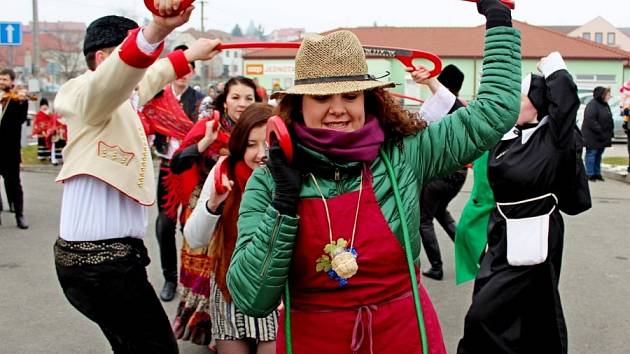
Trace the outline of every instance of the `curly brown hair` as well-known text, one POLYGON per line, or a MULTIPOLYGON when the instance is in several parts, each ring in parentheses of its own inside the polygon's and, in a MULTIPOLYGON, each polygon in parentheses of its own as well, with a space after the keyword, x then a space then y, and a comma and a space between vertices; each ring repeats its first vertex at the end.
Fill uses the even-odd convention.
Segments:
MULTIPOLYGON (((403 109, 389 92, 382 88, 371 89, 364 91, 365 99, 365 111, 366 115, 374 115, 378 119, 387 139, 398 139, 406 136, 413 135, 424 129, 427 125, 426 121, 420 119, 414 114, 407 110, 403 109)), ((302 95, 286 95, 281 98, 279 105, 275 109, 274 114, 280 116, 288 126, 294 121, 303 121, 302 110, 302 95)))

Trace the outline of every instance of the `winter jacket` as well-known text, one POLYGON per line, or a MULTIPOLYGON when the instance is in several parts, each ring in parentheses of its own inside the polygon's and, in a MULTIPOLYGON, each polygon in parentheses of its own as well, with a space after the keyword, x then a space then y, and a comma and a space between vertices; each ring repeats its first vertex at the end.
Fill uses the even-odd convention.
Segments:
POLYGON ((584 118, 582 126, 582 133, 584 140, 584 144, 587 149, 598 149, 611 146, 614 128, 614 124, 611 111, 608 103, 604 101, 604 96, 607 92, 604 87, 598 87, 593 91, 594 99, 588 103, 584 112, 584 118))
MULTIPOLYGON (((399 140, 386 140, 381 147, 382 152, 389 157, 398 181, 403 206, 409 225, 412 253, 416 261, 420 254, 418 194, 423 184, 432 178, 449 174, 475 159, 494 145, 515 122, 520 108, 520 85, 521 73, 520 34, 515 28, 497 27, 486 31, 484 69, 477 100, 416 134, 399 140)), ((271 205, 274 189, 274 180, 266 167, 254 171, 247 185, 241 206, 238 224, 239 236, 227 278, 228 286, 237 307, 249 316, 264 317, 276 308, 288 277, 294 243, 298 232, 299 217, 309 217, 308 214, 295 217, 279 214, 271 205)), ((330 198, 359 189, 361 167, 360 163, 338 163, 317 152, 308 149, 298 143, 295 160, 308 168, 317 178, 324 197, 330 198)), ((383 215, 403 246, 403 233, 391 183, 383 160, 380 155, 368 166, 373 177, 372 186, 383 215)), ((300 198, 320 198, 313 181, 304 175, 300 193, 300 198)))

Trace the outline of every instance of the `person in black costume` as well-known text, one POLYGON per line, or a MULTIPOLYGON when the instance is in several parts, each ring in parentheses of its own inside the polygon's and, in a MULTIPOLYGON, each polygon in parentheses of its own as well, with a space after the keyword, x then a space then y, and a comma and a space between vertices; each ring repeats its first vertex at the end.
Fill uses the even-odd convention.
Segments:
POLYGON ((576 86, 560 54, 555 52, 539 61, 538 68, 545 76, 531 75, 523 80, 521 111, 517 124, 490 152, 488 160, 488 178, 496 204, 489 221, 487 249, 481 260, 480 269, 475 281, 472 304, 466 316, 463 338, 459 342, 458 353, 567 353, 567 331, 558 290, 562 256, 564 227, 561 211, 573 215, 590 208, 590 195, 581 159, 577 152, 581 139, 574 123, 579 104, 576 86))
POLYGON ((28 225, 23 213, 23 191, 20 179, 21 147, 22 125, 27 120, 28 102, 24 92, 13 92, 14 82, 16 76, 13 70, 9 68, 0 70, 0 152, 0 175, 4 180, 7 197, 10 207, 12 204, 15 215, 17 226, 21 229, 28 229, 28 225))
MULTIPOLYGON (((420 197, 420 232, 422 244, 431 265, 430 269, 422 272, 423 275, 436 280, 443 280, 442 260, 439 245, 432 220, 436 219, 454 242, 456 227, 456 223, 447 208, 449 203, 459 192, 465 182, 468 168, 464 167, 447 176, 436 179, 423 186, 420 197)), ((455 65, 447 65, 436 79, 456 97, 455 101, 447 113, 449 114, 463 106, 465 102, 457 98, 465 76, 455 65)))
MULTIPOLYGON (((156 219, 156 237, 158 241, 162 271, 165 280, 164 285, 160 293, 160 298, 164 301, 171 301, 175 295, 177 284, 177 250, 175 238, 177 221, 177 216, 171 218, 165 211, 165 197, 167 193, 165 179, 170 170, 171 159, 181 142, 174 138, 156 133, 154 143, 157 154, 160 159, 160 166, 158 178, 157 195, 158 215, 156 219)), ((205 96, 188 85, 194 73, 195 63, 190 61, 191 73, 174 81, 165 89, 171 89, 187 117, 193 122, 197 122, 199 105, 205 96)), ((173 51, 189 49, 185 44, 174 47, 173 51)), ((156 97, 165 94, 163 90, 156 95, 156 97)))

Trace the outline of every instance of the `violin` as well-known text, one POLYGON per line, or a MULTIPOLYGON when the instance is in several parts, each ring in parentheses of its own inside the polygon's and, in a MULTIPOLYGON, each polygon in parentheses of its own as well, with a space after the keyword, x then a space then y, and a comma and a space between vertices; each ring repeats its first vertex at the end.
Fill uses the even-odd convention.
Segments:
POLYGON ((22 94, 14 90, 10 90, 12 91, 6 91, 2 97, 1 101, 5 102, 10 101, 14 101, 21 102, 30 100, 33 101, 37 101, 38 97, 35 95, 30 93, 26 93, 22 94))

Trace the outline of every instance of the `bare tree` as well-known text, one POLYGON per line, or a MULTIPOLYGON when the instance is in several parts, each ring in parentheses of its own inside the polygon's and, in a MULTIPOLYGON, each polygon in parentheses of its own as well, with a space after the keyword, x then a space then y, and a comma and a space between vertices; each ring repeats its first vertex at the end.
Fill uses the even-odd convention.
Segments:
POLYGON ((58 31, 50 34, 51 42, 47 47, 43 54, 47 61, 56 64, 58 69, 58 78, 60 84, 72 78, 77 76, 85 70, 86 66, 81 46, 83 39, 83 34, 75 31, 58 31))

